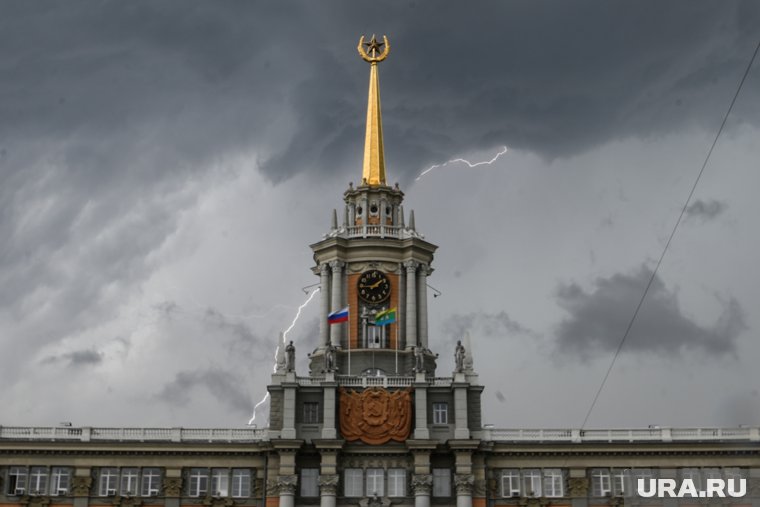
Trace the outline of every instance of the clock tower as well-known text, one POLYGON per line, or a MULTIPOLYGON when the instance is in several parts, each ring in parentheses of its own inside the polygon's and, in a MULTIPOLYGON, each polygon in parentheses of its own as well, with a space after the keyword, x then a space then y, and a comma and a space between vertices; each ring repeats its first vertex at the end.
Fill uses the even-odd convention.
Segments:
POLYGON ((318 346, 311 356, 311 370, 316 373, 324 369, 326 351, 334 356, 336 370, 342 375, 411 375, 416 368, 434 374, 435 358, 428 347, 427 296, 427 278, 432 272, 431 265, 436 246, 429 242, 416 230, 413 210, 405 222, 402 192, 397 184, 390 186, 386 180, 378 70, 378 64, 386 59, 390 49, 386 38, 381 42, 374 38, 368 42, 360 41, 358 49, 362 58, 370 64, 370 74, 362 178, 357 185, 350 183, 343 196, 342 221, 338 220, 339 213, 334 211, 330 230, 321 240, 311 246, 316 264, 312 271, 320 277, 321 312, 324 316, 348 308, 348 322, 331 325, 325 317, 321 321, 318 346), (377 318, 386 314, 390 325, 377 318))

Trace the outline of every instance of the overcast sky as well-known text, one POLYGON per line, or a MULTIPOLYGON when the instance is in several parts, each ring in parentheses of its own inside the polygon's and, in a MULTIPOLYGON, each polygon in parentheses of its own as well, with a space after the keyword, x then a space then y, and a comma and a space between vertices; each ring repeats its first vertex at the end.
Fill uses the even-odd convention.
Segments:
MULTIPOLYGON (((429 283, 443 294, 430 300, 431 348, 440 354, 438 376, 453 369, 453 344, 469 330, 484 397, 485 422, 501 427, 580 427, 760 38, 760 4, 750 1, 524 2, 312 2, 90 1, 4 1, 0 36, 0 425, 215 426, 244 426, 268 383, 278 332, 288 327, 306 296, 300 288, 316 283, 309 245, 321 239, 349 181, 360 181, 368 68, 355 51, 360 34, 387 34, 393 48, 380 73, 388 177, 406 192, 405 208, 415 210, 417 227, 438 249, 429 283), (492 164, 473 168, 456 161, 416 177, 433 165, 461 157, 473 162, 491 160, 505 145, 510 149, 492 164)), ((759 200, 760 70, 756 61, 587 427, 760 425, 760 351, 759 200)), ((306 375, 305 354, 318 344, 317 301, 307 306, 288 337, 296 342, 300 372, 306 375)))

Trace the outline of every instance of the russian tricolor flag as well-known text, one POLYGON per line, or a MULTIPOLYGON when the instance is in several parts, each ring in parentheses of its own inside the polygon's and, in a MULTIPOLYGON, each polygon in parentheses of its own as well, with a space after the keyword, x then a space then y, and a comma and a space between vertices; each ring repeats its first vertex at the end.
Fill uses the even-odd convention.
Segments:
POLYGON ((329 324, 335 324, 344 322, 348 321, 349 317, 349 306, 342 309, 331 313, 327 317, 329 324))

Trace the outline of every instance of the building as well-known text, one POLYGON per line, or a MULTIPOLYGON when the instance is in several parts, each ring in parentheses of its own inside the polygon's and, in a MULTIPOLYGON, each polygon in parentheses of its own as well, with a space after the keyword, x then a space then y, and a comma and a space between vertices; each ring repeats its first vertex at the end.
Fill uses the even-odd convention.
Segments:
MULTIPOLYGON (((388 55, 388 40, 360 40, 359 53, 371 66, 362 180, 345 191, 341 221, 335 212, 329 233, 311 246, 320 283, 321 311, 336 323, 323 319, 309 356, 309 372, 295 372, 295 346, 282 343, 268 390, 271 396, 269 428, 199 429, 176 428, 0 427, 0 507, 229 507, 360 506, 577 507, 657 504, 633 495, 635 479, 690 479, 700 488, 713 479, 746 479, 747 491, 743 498, 719 498, 721 504, 758 506, 760 429, 655 428, 624 430, 519 429, 505 430, 484 427, 481 420, 481 386, 466 346, 458 345, 455 360, 439 359, 427 327, 427 278, 431 273, 436 247, 416 230, 413 212, 405 219, 402 189, 387 184, 384 161, 378 66, 388 55)), ((665 506, 700 505, 708 499, 664 499, 665 506)))

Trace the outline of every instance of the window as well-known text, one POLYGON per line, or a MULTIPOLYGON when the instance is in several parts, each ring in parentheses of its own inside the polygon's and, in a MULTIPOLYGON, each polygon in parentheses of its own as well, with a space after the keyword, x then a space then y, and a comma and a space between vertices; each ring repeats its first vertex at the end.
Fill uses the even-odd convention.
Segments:
POLYGON ((523 470, 523 491, 526 496, 537 497, 542 496, 542 474, 540 469, 529 469, 527 470, 523 470))
POLYGON ((624 496, 631 493, 630 470, 628 469, 616 469, 611 471, 611 481, 612 491, 615 496, 624 496))
POLYGON ((158 495, 160 491, 161 473, 160 469, 156 468, 145 468, 142 472, 141 496, 145 497, 158 495))
POLYGON ((28 478, 27 473, 27 469, 24 467, 10 467, 8 478, 9 483, 8 490, 8 494, 14 496, 19 495, 23 495, 26 493, 27 481, 28 478))
POLYGON ((57 496, 68 494, 70 485, 70 469, 62 467, 53 467, 51 473, 51 479, 50 496, 57 496))
POLYGON ((346 497, 359 497, 363 496, 363 478, 362 469, 357 469, 354 468, 350 469, 346 469, 344 473, 344 493, 346 497))
POLYGON ((192 468, 190 471, 188 487, 188 496, 193 497, 197 497, 204 496, 208 490, 208 485, 209 473, 208 469, 202 468, 192 468))
POLYGON ((211 495, 217 497, 225 497, 229 496, 229 470, 216 468, 211 470, 211 495))
POLYGON ((611 479, 609 470, 605 469, 591 469, 591 482, 592 496, 597 497, 601 497, 608 496, 611 492, 611 479))
POLYGON ((560 497, 564 496, 563 488, 564 484, 564 477, 561 469, 544 469, 543 474, 543 493, 545 497, 560 497))
POLYGON ((306 468, 301 470, 301 497, 315 497, 319 496, 318 480, 319 474, 319 469, 315 468, 306 468))
POLYGON ((121 470, 121 475, 120 496, 136 496, 138 491, 139 469, 135 468, 125 468, 121 470))
POLYGON ((246 498, 251 496, 251 469, 232 469, 232 487, 231 496, 235 498, 246 498))
POLYGON ((515 469, 502 470, 501 483, 502 481, 502 497, 515 497, 520 495, 520 471, 515 469))
POLYGON ((303 407, 303 422, 309 424, 315 424, 319 423, 319 402, 304 402, 303 407))
POLYGON ((406 496, 406 470, 402 468, 392 468, 388 470, 388 497, 401 497, 406 496))
POLYGON ((366 470, 366 491, 368 496, 372 496, 376 495, 379 497, 384 497, 384 470, 377 468, 371 468, 366 470))
POLYGON ((433 405, 433 424, 448 424, 448 404, 445 402, 434 402, 433 405))
POLYGON ((98 496, 112 496, 116 494, 117 490, 119 475, 117 468, 101 468, 100 471, 99 477, 98 496))
POLYGON ((451 473, 449 469, 434 468, 432 471, 433 473, 433 489, 432 493, 434 497, 451 497, 451 473))

